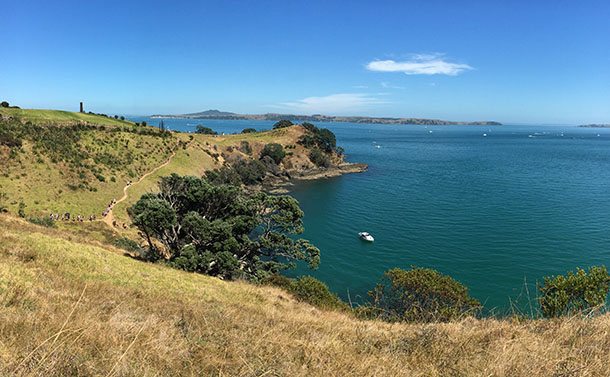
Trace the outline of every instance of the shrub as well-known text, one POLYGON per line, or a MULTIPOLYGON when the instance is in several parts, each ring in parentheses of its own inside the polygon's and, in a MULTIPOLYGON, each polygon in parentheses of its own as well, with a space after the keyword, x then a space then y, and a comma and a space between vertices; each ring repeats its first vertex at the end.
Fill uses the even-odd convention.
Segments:
POLYGON ((8 212, 8 206, 6 203, 7 199, 8 201, 8 196, 6 193, 2 192, 0 192, 0 213, 4 213, 8 212))
POLYGON ((273 129, 277 129, 289 127, 295 125, 289 120, 280 120, 273 125, 273 129))
POLYGON ((304 276, 297 279, 292 279, 282 275, 276 274, 262 280, 263 284, 272 285, 284 289, 290 293, 299 301, 305 302, 317 307, 324 309, 347 309, 348 305, 344 302, 335 294, 331 292, 326 284, 310 276, 304 276))
POLYGON ((278 164, 282 161, 286 154, 282 146, 282 145, 275 143, 269 143, 271 144, 266 144, 260 154, 260 158, 263 158, 264 156, 268 156, 272 158, 275 162, 277 164, 278 164))
POLYGON ((135 253, 141 256, 143 256, 145 251, 141 248, 139 244, 135 241, 126 237, 123 237, 119 238, 115 238, 112 243, 115 247, 120 248, 129 252, 135 253))
POLYGON ((304 276, 293 281, 289 291, 299 300, 324 309, 344 309, 348 307, 344 302, 340 300, 338 296, 331 292, 326 284, 310 276, 304 276))
POLYGON ((264 163, 258 160, 238 160, 230 166, 224 166, 219 169, 208 171, 205 174, 207 180, 215 185, 229 185, 238 186, 242 184, 249 185, 254 185, 262 182, 267 172, 267 168, 264 163))
POLYGON ((570 271, 565 275, 561 275, 544 278, 544 284, 538 288, 540 294, 539 301, 542 313, 544 317, 557 317, 565 315, 571 315, 593 310, 605 304, 609 289, 610 277, 605 266, 593 266, 587 272, 579 268, 574 272, 570 271))
POLYGON ((307 122, 304 122, 300 125, 302 126, 308 130, 308 131, 312 132, 316 132, 317 128, 316 126, 311 123, 307 122))
POLYGON ((241 141, 239 150, 243 153, 250 155, 252 154, 252 149, 249 143, 250 142, 243 140, 245 141, 241 141))
POLYGON ((146 127, 147 126, 147 122, 146 121, 142 121, 141 124, 142 127, 146 127))
POLYGON ((7 108, 9 107, 9 103, 7 101, 3 101, 1 102, 0 103, 0 107, 7 108))
POLYGON ((20 202, 18 206, 18 216, 22 218, 26 218, 25 209, 26 206, 24 202, 20 202))
POLYGON ((367 314, 389 321, 430 322, 444 322, 457 319, 466 315, 472 315, 478 313, 481 307, 479 301, 469 296, 467 288, 456 280, 433 269, 417 268, 406 270, 397 268, 386 271, 380 283, 369 294, 372 299, 372 306, 367 314))
POLYGON ((330 157, 323 152, 318 148, 316 147, 311 150, 309 154, 309 158, 316 166, 321 167, 328 168, 331 164, 330 157))
POLYGON ((306 128, 310 132, 304 135, 299 139, 299 143, 307 148, 317 147, 321 149, 327 153, 331 153, 337 149, 336 142, 336 137, 333 132, 328 129, 323 128, 321 129, 317 127, 310 123, 303 123, 302 126, 306 128))
POLYGON ((257 130, 253 128, 246 128, 241 131, 242 134, 253 133, 257 132, 257 130))
POLYGON ((195 132, 199 134, 213 135, 217 135, 217 132, 216 132, 210 128, 202 125, 197 125, 196 128, 195 132))
POLYGON ((266 174, 267 170, 266 166, 262 162, 258 160, 250 160, 246 161, 242 160, 238 160, 233 166, 233 168, 239 176, 242 183, 246 185, 251 185, 260 183, 264 178, 266 174))
POLYGON ((47 217, 31 217, 27 220, 31 223, 42 226, 52 228, 56 227, 55 226, 55 222, 51 219, 47 217))

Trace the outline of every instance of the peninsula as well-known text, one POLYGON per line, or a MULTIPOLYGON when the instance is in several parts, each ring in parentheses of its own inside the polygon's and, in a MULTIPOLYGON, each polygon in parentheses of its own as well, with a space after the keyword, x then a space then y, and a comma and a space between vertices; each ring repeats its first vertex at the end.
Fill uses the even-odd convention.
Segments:
POLYGON ((334 116, 318 114, 308 115, 284 114, 276 113, 254 114, 241 114, 216 110, 208 110, 194 113, 171 115, 151 115, 151 118, 175 118, 198 119, 244 120, 272 121, 287 120, 301 122, 344 122, 370 124, 403 124, 433 126, 436 125, 462 125, 485 126, 498 126, 503 125, 499 122, 493 121, 473 121, 467 122, 451 121, 436 119, 414 118, 376 117, 354 116, 334 116))

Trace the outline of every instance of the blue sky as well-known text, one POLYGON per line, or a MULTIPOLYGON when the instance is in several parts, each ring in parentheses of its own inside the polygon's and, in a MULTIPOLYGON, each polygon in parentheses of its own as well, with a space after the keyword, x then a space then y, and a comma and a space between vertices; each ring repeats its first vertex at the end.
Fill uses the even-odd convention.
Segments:
POLYGON ((0 98, 24 107, 76 110, 81 99, 89 111, 123 114, 184 113, 212 108, 243 113, 284 112, 288 113, 422 117, 461 120, 497 120, 505 122, 559 123, 610 122, 610 1, 329 1, 73 1, 0 1, 2 45, 0 49, 0 98))

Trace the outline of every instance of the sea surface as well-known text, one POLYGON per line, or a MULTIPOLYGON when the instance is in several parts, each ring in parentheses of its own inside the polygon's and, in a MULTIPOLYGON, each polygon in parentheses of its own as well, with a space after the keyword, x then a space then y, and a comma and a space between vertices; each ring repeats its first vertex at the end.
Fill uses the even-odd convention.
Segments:
MULTIPOLYGON (((536 285, 544 276, 562 273, 575 268, 601 264, 610 265, 610 129, 596 129, 565 126, 509 125, 491 127, 481 126, 430 126, 333 123, 318 123, 336 133, 339 145, 345 148, 348 161, 369 164, 368 172, 295 185, 291 193, 300 203, 305 213, 305 237, 321 249, 321 266, 314 272, 301 265, 294 274, 310 274, 327 283, 331 289, 345 299, 362 303, 385 270, 395 267, 408 268, 413 265, 433 268, 450 275, 468 286, 472 295, 484 303, 488 310, 506 311, 514 303, 523 310, 536 295, 536 285), (360 231, 368 231, 376 238, 373 244, 362 242, 356 234, 360 231)), ((198 122, 224 133, 240 132, 243 128, 270 129, 273 122, 166 119, 165 124, 172 129, 191 132, 198 122)), ((133 118, 156 126, 159 119, 133 118)))

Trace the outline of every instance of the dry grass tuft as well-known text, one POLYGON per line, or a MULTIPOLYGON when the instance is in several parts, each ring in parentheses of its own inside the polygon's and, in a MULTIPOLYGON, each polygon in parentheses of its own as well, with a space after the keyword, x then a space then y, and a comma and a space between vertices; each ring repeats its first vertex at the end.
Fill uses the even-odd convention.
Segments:
POLYGON ((122 256, 120 251, 80 237, 57 230, 38 227, 13 218, 0 215, 0 375, 31 376, 174 376, 178 375, 269 376, 400 376, 610 376, 610 317, 526 321, 466 319, 455 323, 422 325, 392 324, 373 321, 361 321, 342 313, 322 311, 294 300, 282 290, 236 282, 228 282, 136 261, 122 256))

